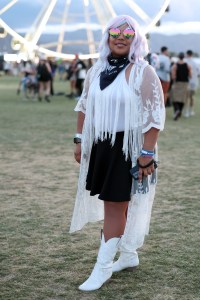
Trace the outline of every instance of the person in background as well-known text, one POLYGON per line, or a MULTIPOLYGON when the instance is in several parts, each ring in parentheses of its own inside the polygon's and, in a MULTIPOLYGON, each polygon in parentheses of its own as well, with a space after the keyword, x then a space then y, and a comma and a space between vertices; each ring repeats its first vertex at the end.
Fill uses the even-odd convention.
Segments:
POLYGON ((7 61, 4 61, 3 68, 4 66, 4 71, 5 75, 11 75, 12 74, 11 70, 12 70, 11 62, 7 61))
POLYGON ((78 54, 76 54, 74 59, 71 64, 68 71, 70 83, 70 94, 66 95, 66 96, 71 98, 75 96, 77 96, 77 100, 78 100, 82 92, 83 88, 83 83, 85 79, 86 75, 86 64, 81 60, 79 58, 78 54), (75 88, 76 93, 75 95, 74 90, 75 88))
POLYGON ((195 62, 193 58, 193 52, 192 50, 188 50, 187 52, 187 56, 185 60, 185 61, 191 68, 192 75, 190 79, 189 80, 188 91, 187 95, 187 99, 185 107, 184 116, 187 117, 193 116, 195 115, 194 108, 194 96, 196 91, 198 87, 199 82, 198 78, 199 72, 198 66, 195 62))
POLYGON ((42 56, 39 61, 39 63, 37 67, 37 77, 36 75, 39 85, 38 101, 42 101, 43 95, 44 95, 45 100, 48 102, 50 102, 49 96, 50 96, 51 83, 52 73, 51 67, 49 63, 46 58, 42 56))
POLYGON ((86 75, 86 65, 83 61, 79 59, 78 55, 76 55, 76 65, 75 69, 76 77, 76 83, 77 97, 79 98, 82 92, 83 88, 83 83, 85 79, 86 75))
POLYGON ((99 46, 100 57, 87 74, 84 85, 84 89, 75 109, 78 113, 77 126, 77 132, 74 138, 75 148, 74 155, 76 160, 80 165, 80 172, 78 188, 70 230, 72 232, 79 230, 88 222, 92 222, 104 219, 103 231, 101 235, 101 242, 95 266, 90 276, 78 289, 84 291, 90 291, 98 289, 111 277, 113 272, 118 272, 127 268, 133 268, 139 265, 138 250, 143 244, 145 235, 148 233, 152 206, 155 192, 156 174, 155 152, 159 131, 164 129, 165 111, 163 93, 160 81, 155 71, 144 58, 148 52, 148 43, 138 24, 132 17, 125 15, 113 17, 107 24, 99 46), (121 252, 119 259, 113 263, 117 251, 121 252))
POLYGON ((19 82, 19 84, 17 90, 17 95, 20 95, 21 91, 23 95, 23 100, 27 100, 29 97, 30 92, 31 80, 30 75, 26 75, 28 74, 24 71, 22 77, 19 82))
POLYGON ((179 58, 177 62, 173 64, 171 71, 173 83, 172 86, 172 98, 174 109, 174 121, 178 120, 181 116, 184 105, 185 104, 187 99, 188 83, 192 73, 191 72, 191 68, 184 60, 184 54, 185 53, 181 52, 178 57, 179 58))
POLYGON ((168 92, 170 85, 170 66, 171 64, 167 47, 163 46, 161 49, 161 53, 159 55, 159 65, 156 69, 157 74, 160 79, 163 90, 164 96, 165 105, 166 104, 168 96, 168 92))
POLYGON ((65 64, 63 60, 60 60, 58 63, 58 70, 59 80, 61 81, 65 80, 65 64))
POLYGON ((24 71, 26 76, 32 75, 35 74, 35 67, 32 61, 30 60, 26 61, 28 62, 25 61, 24 63, 24 67, 23 71, 24 71))
POLYGON ((54 80, 56 73, 57 68, 57 64, 55 60, 53 59, 49 59, 48 61, 51 69, 51 73, 50 86, 50 93, 52 97, 54 94, 54 80))
POLYGON ((71 98, 75 97, 76 95, 76 82, 77 78, 76 73, 77 55, 74 60, 70 63, 67 71, 67 78, 70 82, 70 93, 66 95, 66 97, 71 98))
POLYGON ((0 55, 0 76, 2 76, 4 71, 4 56, 2 55, 0 55))
POLYGON ((93 65, 94 63, 93 59, 89 58, 87 62, 87 66, 86 70, 88 71, 93 65))
POLYGON ((153 52, 154 53, 149 53, 146 58, 149 63, 155 70, 159 69, 160 65, 159 58, 158 54, 157 54, 153 52))

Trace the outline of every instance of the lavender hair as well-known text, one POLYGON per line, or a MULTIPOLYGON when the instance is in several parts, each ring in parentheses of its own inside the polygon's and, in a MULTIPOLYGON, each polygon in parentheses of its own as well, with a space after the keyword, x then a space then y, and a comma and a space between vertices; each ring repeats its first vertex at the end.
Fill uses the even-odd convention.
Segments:
POLYGON ((137 63, 144 60, 144 57, 148 54, 149 50, 147 40, 144 34, 142 33, 138 23, 131 17, 127 15, 120 15, 111 19, 106 26, 101 41, 99 45, 99 52, 100 54, 99 59, 104 65, 107 61, 107 58, 111 52, 109 46, 108 42, 109 38, 108 30, 113 27, 118 27, 126 23, 133 29, 135 30, 135 35, 130 47, 129 56, 129 61, 133 63, 137 63))

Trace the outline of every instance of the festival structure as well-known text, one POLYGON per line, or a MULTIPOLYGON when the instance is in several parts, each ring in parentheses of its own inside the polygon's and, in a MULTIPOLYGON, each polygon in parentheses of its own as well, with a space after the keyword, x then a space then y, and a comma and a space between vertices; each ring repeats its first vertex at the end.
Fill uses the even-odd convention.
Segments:
MULTIPOLYGON (((119 6, 119 1, 105 0, 56 0, 36 1, 34 7, 38 9, 32 13, 29 9, 33 9, 29 1, 16 0, 8 1, 3 0, 0 6, 0 37, 4 39, 7 34, 12 36, 11 44, 13 49, 21 53, 30 58, 39 53, 45 54, 48 56, 66 59, 73 59, 75 53, 82 53, 80 59, 97 58, 98 56, 97 49, 102 30, 109 19, 119 14, 127 14, 131 15, 138 20, 146 35, 152 27, 159 24, 161 16, 168 10, 170 0, 160 0, 157 10, 151 14, 140 5, 141 1, 123 0, 119 6), (14 24, 13 19, 10 23, 11 16, 15 14, 16 23, 18 19, 14 11, 20 11, 21 16, 30 15, 30 23, 27 28, 19 28, 18 24, 14 24)), ((146 8, 149 8, 149 0, 146 0, 146 8)))

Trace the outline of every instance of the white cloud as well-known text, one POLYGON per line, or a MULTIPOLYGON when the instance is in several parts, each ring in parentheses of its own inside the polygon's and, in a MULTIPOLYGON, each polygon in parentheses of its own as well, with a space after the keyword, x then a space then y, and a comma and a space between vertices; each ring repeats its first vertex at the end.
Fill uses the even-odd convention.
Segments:
MULTIPOLYGON (((90 29, 94 31, 102 29, 100 25, 96 23, 92 23, 88 24, 84 23, 76 23, 74 24, 66 24, 64 28, 65 32, 73 32, 79 30, 86 29, 90 29)), ((63 27, 60 25, 47 25, 44 30, 43 33, 44 34, 59 34, 63 27)), ((19 28, 15 30, 19 33, 25 33, 29 32, 30 28, 19 28)))
POLYGON ((175 22, 164 22, 166 23, 161 23, 161 26, 152 28, 150 32, 153 33, 158 33, 168 35, 184 34, 188 34, 193 33, 200 34, 200 22, 179 22, 181 23, 175 22))

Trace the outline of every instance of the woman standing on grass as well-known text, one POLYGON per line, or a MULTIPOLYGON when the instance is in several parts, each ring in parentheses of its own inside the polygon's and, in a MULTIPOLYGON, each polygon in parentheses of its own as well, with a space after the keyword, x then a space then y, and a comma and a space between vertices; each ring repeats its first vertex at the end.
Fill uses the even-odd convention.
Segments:
POLYGON ((183 108, 185 103, 186 103, 188 90, 188 84, 192 74, 191 69, 191 68, 184 60, 184 53, 179 53, 179 54, 177 63, 174 63, 171 70, 173 83, 172 88, 172 98, 174 109, 174 119, 175 121, 179 119, 181 117, 183 108))
POLYGON ((40 101, 42 101, 44 95, 44 99, 48 102, 50 102, 50 99, 49 99, 51 87, 52 73, 51 67, 49 63, 45 57, 41 57, 39 61, 39 63, 37 67, 37 79, 39 84, 38 99, 40 101))
POLYGON ((156 177, 154 167, 155 149, 159 131, 164 128, 165 111, 162 88, 159 80, 154 70, 144 59, 148 51, 146 38, 142 34, 136 21, 129 16, 123 15, 113 18, 107 25, 100 44, 100 58, 92 68, 88 71, 82 95, 75 109, 78 113, 77 130, 74 140, 76 144, 75 151, 75 160, 81 164, 77 196, 70 231, 80 230, 87 222, 92 222, 104 219, 103 233, 101 239, 101 243, 96 264, 89 278, 78 289, 85 291, 97 290, 113 275, 111 273, 139 265, 137 249, 143 245, 144 237, 148 232, 151 213, 151 208, 154 198, 156 177), (137 164, 139 172, 134 180, 130 174, 130 169, 137 164), (113 260, 118 250, 120 251, 120 258, 113 264, 113 260))

